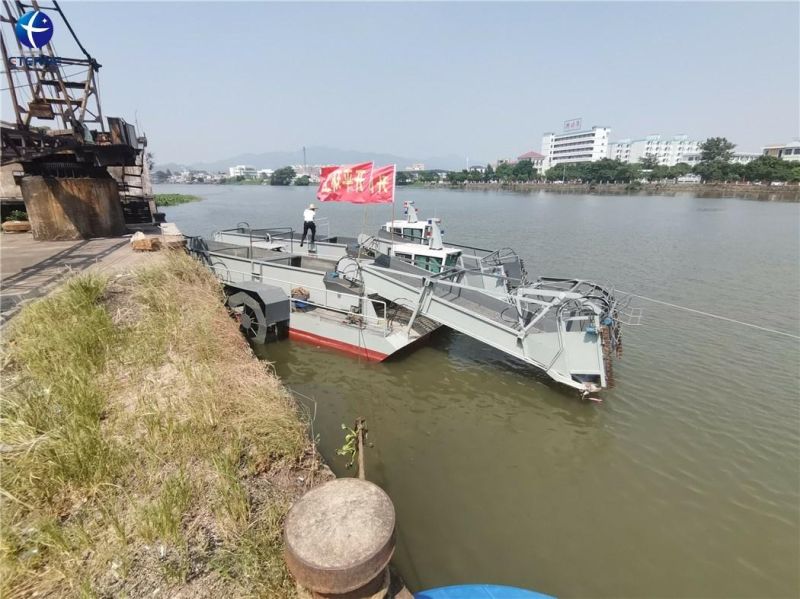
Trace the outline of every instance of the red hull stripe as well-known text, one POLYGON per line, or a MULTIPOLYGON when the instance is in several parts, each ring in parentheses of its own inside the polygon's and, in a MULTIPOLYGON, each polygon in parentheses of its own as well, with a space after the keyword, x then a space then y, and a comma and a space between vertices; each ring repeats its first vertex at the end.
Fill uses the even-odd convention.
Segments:
POLYGON ((382 361, 389 356, 385 354, 340 341, 316 335, 308 332, 290 328, 289 331, 289 338, 293 340, 298 340, 337 350, 371 360, 376 361, 382 361))

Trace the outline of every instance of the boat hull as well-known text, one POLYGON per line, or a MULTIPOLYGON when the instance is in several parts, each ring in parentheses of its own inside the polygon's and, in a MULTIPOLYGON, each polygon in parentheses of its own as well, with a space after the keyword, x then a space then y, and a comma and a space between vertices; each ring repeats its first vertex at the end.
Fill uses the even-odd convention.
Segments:
POLYGON ((347 323, 338 315, 326 314, 319 309, 308 312, 295 311, 291 314, 289 326, 289 339, 331 349, 362 359, 379 362, 385 360, 400 351, 428 337, 429 334, 409 336, 403 330, 397 330, 385 335, 381 332, 347 323))

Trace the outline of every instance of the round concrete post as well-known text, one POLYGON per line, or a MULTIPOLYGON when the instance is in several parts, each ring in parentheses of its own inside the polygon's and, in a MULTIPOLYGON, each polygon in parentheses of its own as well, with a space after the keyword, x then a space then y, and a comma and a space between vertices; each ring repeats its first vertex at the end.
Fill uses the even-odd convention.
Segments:
POLYGON ((359 599, 384 596, 389 585, 388 565, 394 550, 395 511, 389 496, 375 484, 360 479, 344 478, 331 481, 309 491, 289 510, 284 527, 285 557, 288 566, 298 583, 317 597, 359 599))

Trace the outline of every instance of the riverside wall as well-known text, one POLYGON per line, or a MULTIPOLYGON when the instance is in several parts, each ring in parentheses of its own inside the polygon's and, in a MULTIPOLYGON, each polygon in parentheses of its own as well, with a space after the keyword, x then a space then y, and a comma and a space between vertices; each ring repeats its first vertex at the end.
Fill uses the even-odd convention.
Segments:
POLYGON ((508 190, 524 192, 543 191, 570 194, 601 194, 654 195, 673 196, 689 194, 699 197, 730 197, 768 201, 777 201, 800 202, 800 185, 794 184, 775 186, 748 184, 686 184, 676 183, 620 184, 562 184, 529 182, 527 183, 468 183, 454 187, 477 190, 483 189, 492 190, 508 190))

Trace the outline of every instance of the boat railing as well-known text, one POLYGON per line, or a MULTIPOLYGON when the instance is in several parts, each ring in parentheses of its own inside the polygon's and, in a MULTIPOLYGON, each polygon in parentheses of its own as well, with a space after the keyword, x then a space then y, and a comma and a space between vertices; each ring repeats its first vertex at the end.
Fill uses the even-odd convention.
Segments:
POLYGON ((317 232, 316 236, 321 240, 325 240, 330 238, 330 221, 328 217, 320 217, 314 219, 317 226, 317 232), (324 237, 322 231, 324 230, 325 232, 324 237))
POLYGON ((283 242, 288 241, 290 251, 293 251, 294 235, 294 229, 290 227, 256 228, 251 227, 248 222, 242 221, 237 224, 235 228, 229 229, 217 230, 212 235, 212 239, 224 234, 247 236, 252 255, 252 249, 255 242, 265 241, 269 244, 273 243, 273 238, 276 238, 283 242))
POLYGON ((274 236, 285 242, 288 238, 290 254, 293 252, 294 236, 294 229, 291 227, 278 227, 276 228, 271 228, 259 229, 258 232, 267 243, 272 243, 274 236))
MULTIPOLYGON (((270 276, 266 276, 261 273, 243 271, 232 269, 221 263, 211 263, 209 267, 219 279, 225 282, 232 282, 230 275, 235 274, 242 275, 245 280, 267 283, 276 283, 290 288, 301 287, 310 292, 315 292, 321 295, 322 302, 309 299, 298 300, 305 304, 331 311, 344 314, 346 318, 352 322, 362 321, 365 325, 382 332, 384 337, 389 335, 391 331, 387 317, 387 302, 357 295, 352 295, 355 304, 360 305, 362 300, 382 306, 382 313, 385 317, 374 317, 355 310, 342 308, 331 304, 328 300, 329 289, 316 287, 270 276)), ((330 292, 338 296, 347 295, 340 292, 330 292)), ((291 298, 293 302, 298 298, 291 298)), ((253 262, 254 267, 258 262, 253 262)))

